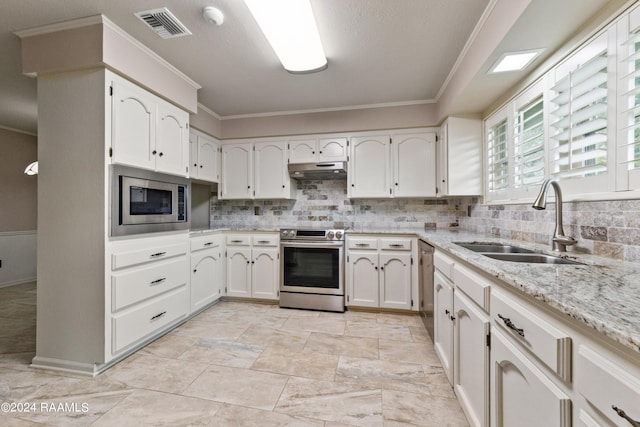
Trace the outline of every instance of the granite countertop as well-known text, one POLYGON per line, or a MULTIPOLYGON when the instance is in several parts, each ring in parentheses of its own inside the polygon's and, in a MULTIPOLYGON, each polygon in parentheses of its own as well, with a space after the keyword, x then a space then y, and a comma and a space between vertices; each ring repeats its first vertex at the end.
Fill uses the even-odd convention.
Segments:
POLYGON ((585 264, 583 265, 566 264, 558 265, 518 263, 495 260, 456 245, 452 242, 496 242, 513 245, 555 256, 560 254, 552 251, 550 246, 500 238, 477 233, 444 230, 432 231, 415 231, 419 237, 437 248, 454 255, 505 283, 514 287, 631 349, 640 352, 640 264, 609 259, 576 252, 565 252, 562 256, 585 264))

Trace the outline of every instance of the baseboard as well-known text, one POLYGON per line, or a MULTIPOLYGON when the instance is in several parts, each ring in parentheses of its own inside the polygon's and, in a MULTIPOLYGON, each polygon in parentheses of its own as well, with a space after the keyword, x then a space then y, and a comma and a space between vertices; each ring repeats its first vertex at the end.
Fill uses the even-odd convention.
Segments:
POLYGON ((87 363, 51 358, 35 356, 32 360, 30 367, 39 369, 43 369, 76 374, 90 377, 94 377, 104 369, 100 366, 92 363, 87 363))
POLYGON ((32 277, 28 278, 25 278, 7 282, 1 283, 0 284, 0 288, 6 287, 23 284, 28 283, 35 282, 37 281, 37 277, 32 277))

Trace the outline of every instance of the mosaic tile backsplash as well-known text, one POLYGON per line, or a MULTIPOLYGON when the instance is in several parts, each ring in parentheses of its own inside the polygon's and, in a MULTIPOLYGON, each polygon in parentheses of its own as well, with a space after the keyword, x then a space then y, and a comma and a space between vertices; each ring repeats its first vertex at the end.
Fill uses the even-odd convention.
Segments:
POLYGON ((346 180, 301 180, 295 182, 297 186, 296 200, 219 200, 214 196, 211 200, 211 227, 233 228, 242 227, 282 228, 286 227, 345 228, 356 230, 383 228, 414 229, 419 228, 446 228, 454 224, 459 224, 463 217, 467 216, 469 208, 478 201, 473 198, 443 199, 348 199, 346 180))
MULTIPOLYGON (((574 237, 579 242, 576 246, 567 250, 575 250, 605 257, 636 262, 640 262, 640 200, 619 200, 614 201, 580 202, 564 202, 563 207, 563 227, 566 235, 574 237)), ((470 216, 461 219, 461 227, 467 230, 513 239, 551 245, 551 240, 555 227, 555 203, 548 203, 546 210, 539 211, 533 210, 530 203, 515 205, 487 205, 475 204, 471 209, 470 216)))
MULTIPOLYGON (((219 200, 214 195, 211 200, 211 228, 276 228, 293 227, 344 228, 355 230, 383 228, 389 229, 450 228, 458 224, 459 229, 519 240, 551 245, 551 238, 555 225, 555 203, 549 202, 546 210, 538 211, 532 209, 530 204, 508 205, 483 205, 477 197, 437 199, 348 199, 346 180, 306 181, 297 181, 296 200, 219 200)), ((578 244, 570 249, 615 259, 640 262, 640 200, 583 202, 564 203, 563 218, 565 234, 577 238, 578 244)))

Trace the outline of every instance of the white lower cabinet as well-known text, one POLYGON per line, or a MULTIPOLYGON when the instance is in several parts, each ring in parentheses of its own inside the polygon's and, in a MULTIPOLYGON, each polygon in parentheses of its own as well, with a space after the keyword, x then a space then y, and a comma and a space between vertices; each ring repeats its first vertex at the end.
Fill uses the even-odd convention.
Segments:
POLYGON ((236 297, 265 299, 274 300, 278 299, 279 275, 279 235, 275 233, 226 235, 226 295, 236 297))
POLYGON ((558 387, 526 356, 500 332, 494 330, 492 334, 491 353, 491 395, 492 427, 499 427, 540 427, 571 426, 571 401, 568 395, 558 387))
POLYGON ((453 322, 454 319, 453 298, 454 289, 453 285, 439 270, 434 271, 434 345, 435 351, 441 362, 442 366, 451 385, 454 381, 453 360, 454 327, 453 322))
POLYGON ((222 295, 222 274, 223 270, 222 245, 222 236, 218 235, 212 236, 204 236, 191 239, 191 274, 190 311, 193 313, 202 309, 213 302, 219 299, 222 295))
POLYGON ((392 237, 361 236, 353 237, 347 236, 347 263, 346 267, 347 295, 347 306, 353 306, 407 310, 415 310, 413 302, 418 299, 414 295, 417 273, 413 260, 417 246, 414 238, 392 237))

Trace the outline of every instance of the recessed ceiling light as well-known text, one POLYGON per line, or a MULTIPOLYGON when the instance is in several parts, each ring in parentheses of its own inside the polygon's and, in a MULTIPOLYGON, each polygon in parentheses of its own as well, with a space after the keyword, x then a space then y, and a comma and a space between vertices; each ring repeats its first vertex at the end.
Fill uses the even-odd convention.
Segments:
POLYGON ((327 62, 317 28, 311 5, 309 0, 280 0, 276 1, 254 0, 245 0, 246 4, 286 70, 292 73, 309 73, 323 70, 327 68, 327 62))
POLYGON ((538 49, 526 51, 505 53, 501 55, 491 68, 489 73, 497 73, 513 71, 519 71, 524 69, 545 49, 538 49))

